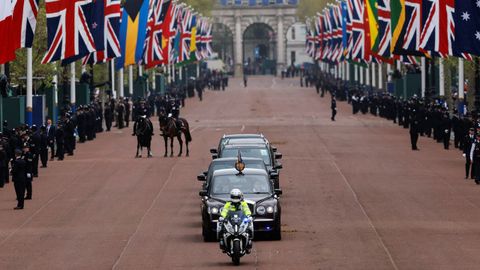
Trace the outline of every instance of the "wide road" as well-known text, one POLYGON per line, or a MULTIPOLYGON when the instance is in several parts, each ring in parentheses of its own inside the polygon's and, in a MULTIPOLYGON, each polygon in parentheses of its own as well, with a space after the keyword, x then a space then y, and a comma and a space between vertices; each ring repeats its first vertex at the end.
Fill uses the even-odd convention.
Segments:
POLYGON ((269 77, 250 77, 248 88, 242 88, 240 80, 232 80, 226 92, 207 92, 203 102, 191 98, 182 113, 190 122, 193 138, 190 157, 163 158, 163 143, 157 130, 154 140, 154 158, 134 159, 136 142, 129 129, 99 135, 96 141, 79 146, 75 156, 60 162, 56 161, 40 171, 40 178, 35 179, 33 201, 27 201, 25 211, 13 211, 15 198, 12 184, 0 191, 0 269, 224 269, 232 267, 229 258, 220 252, 216 243, 206 243, 202 241, 198 174, 206 168, 210 161, 209 149, 216 146, 220 136, 226 133, 264 133, 283 155, 284 169, 281 173, 283 219, 283 241, 255 241, 252 254, 242 259, 241 269, 480 269, 480 188, 472 182, 463 179, 464 171, 461 153, 455 150, 447 151, 430 139, 421 138, 417 152, 410 151, 408 131, 392 123, 367 115, 352 116, 350 107, 340 102, 337 122, 330 121, 330 102, 328 98, 321 99, 312 88, 300 88, 297 80, 269 77))

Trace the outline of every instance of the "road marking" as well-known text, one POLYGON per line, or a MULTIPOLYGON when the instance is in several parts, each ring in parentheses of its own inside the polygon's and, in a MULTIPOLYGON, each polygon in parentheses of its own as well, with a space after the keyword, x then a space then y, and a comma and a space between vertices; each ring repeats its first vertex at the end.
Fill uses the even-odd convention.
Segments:
MULTIPOLYGON (((14 230, 5 238, 1 241, 0 242, 0 246, 1 246, 15 234, 31 221, 44 209, 52 203, 57 198, 68 190, 71 190, 71 185, 67 185, 67 187, 60 192, 49 200, 43 206, 38 209, 24 222, 18 227, 14 230)), ((87 171, 90 171, 96 164, 97 163, 92 163, 90 167, 89 167, 87 171)), ((72 180, 74 181, 72 182, 77 182, 76 180, 80 177, 84 175, 80 174, 72 180)))
POLYGON ((153 208, 165 188, 172 178, 173 174, 174 171, 178 163, 178 160, 171 168, 170 172, 168 177, 158 192, 156 196, 149 207, 140 220, 134 232, 129 238, 126 244, 122 250, 122 251, 115 262, 112 267, 112 269, 116 269, 120 262, 123 256, 130 245, 134 238, 137 234, 146 217, 150 212, 153 208))
POLYGON ((313 131, 317 136, 322 143, 321 144, 325 151, 330 157, 331 161, 333 165, 341 176, 344 182, 352 194, 356 203, 359 207, 366 218, 370 226, 374 232, 377 238, 388 257, 392 265, 395 270, 399 270, 399 269, 394 260, 392 255, 387 247, 384 242, 378 231, 374 225, 373 222, 360 201, 358 196, 349 182, 338 166, 333 156, 326 146, 322 139, 314 128, 312 128, 313 131))
POLYGON ((272 78, 272 82, 271 89, 273 89, 276 84, 276 78, 274 78, 276 77, 272 78))
POLYGON ((245 129, 245 125, 242 125, 241 131, 242 133, 245 129))

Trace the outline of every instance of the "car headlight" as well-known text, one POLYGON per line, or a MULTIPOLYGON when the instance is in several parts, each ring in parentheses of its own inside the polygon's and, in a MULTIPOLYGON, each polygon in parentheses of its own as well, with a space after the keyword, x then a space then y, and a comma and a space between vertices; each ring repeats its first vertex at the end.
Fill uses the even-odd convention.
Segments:
POLYGON ((265 207, 263 206, 258 206, 256 210, 257 214, 262 215, 264 215, 266 211, 265 207))
POLYGON ((266 212, 270 214, 274 212, 274 207, 273 206, 269 206, 266 208, 266 212))
POLYGON ((211 207, 210 209, 210 213, 213 214, 218 214, 219 213, 219 209, 216 207, 211 207))

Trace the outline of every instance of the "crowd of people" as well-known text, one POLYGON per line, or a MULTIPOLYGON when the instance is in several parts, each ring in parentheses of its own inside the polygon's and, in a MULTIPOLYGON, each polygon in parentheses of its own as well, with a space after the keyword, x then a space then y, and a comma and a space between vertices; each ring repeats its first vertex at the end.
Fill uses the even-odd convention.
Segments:
POLYGON ((396 96, 388 92, 375 90, 364 86, 354 85, 333 77, 333 75, 321 72, 317 73, 307 71, 303 76, 306 86, 315 87, 320 96, 324 97, 326 92, 331 93, 332 122, 337 114, 336 100, 346 101, 351 105, 353 114, 369 114, 389 120, 403 128, 409 130, 411 149, 415 151, 419 151, 418 142, 419 137, 430 137, 447 151, 452 146, 462 152, 465 159, 465 178, 474 179, 476 184, 480 184, 480 117, 476 112, 461 114, 456 108, 450 109, 445 99, 441 97, 431 96, 427 98, 414 95, 407 99, 396 96))
POLYGON ((166 95, 152 94, 145 98, 139 97, 133 99, 125 97, 112 98, 103 103, 98 96, 91 104, 77 106, 76 110, 67 105, 62 109, 55 125, 50 118, 46 120, 44 125, 39 127, 35 125, 29 126, 25 124, 12 128, 6 119, 3 123, 3 130, 0 134, 0 189, 12 182, 16 193, 17 203, 15 210, 23 209, 25 205, 25 200, 33 200, 32 182, 40 175, 39 168, 47 168, 49 162, 56 160, 61 162, 67 156, 73 156, 78 144, 84 143, 95 140, 97 134, 105 131, 109 132, 114 127, 121 129, 128 128, 131 121, 135 121, 138 116, 150 117, 161 113, 167 113, 178 119, 180 112, 180 108, 185 106, 185 101, 188 91, 196 91, 201 102, 205 88, 216 90, 225 89, 228 85, 228 77, 222 73, 216 72, 208 72, 200 78, 195 78, 192 82, 182 87, 173 83, 167 86, 166 95))

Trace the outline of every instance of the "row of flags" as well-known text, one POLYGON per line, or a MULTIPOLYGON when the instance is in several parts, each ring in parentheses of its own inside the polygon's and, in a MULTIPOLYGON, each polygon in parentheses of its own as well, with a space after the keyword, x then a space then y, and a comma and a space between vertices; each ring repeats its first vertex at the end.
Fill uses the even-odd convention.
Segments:
POLYGON ((418 57, 423 56, 429 57, 434 56, 444 58, 454 56, 471 60, 472 55, 480 55, 480 0, 342 0, 328 6, 311 21, 307 21, 306 52, 316 60, 329 62, 350 61, 359 63, 384 62, 392 63, 395 59, 412 64, 418 64, 418 57))
MULTIPOLYGON (((180 64, 201 60, 210 57, 213 53, 211 45, 212 39, 212 23, 206 18, 202 17, 184 4, 169 0, 125 0, 122 6, 121 0, 45 0, 47 23, 47 29, 48 49, 42 61, 43 64, 60 61, 65 65, 81 59, 84 64, 95 64, 117 59, 115 68, 119 69, 134 64, 142 64, 149 68, 161 65, 180 64)), ((34 36, 39 5, 38 0, 0 0, 0 59, 0 64, 15 60, 15 51, 20 48, 31 48, 34 36)))

